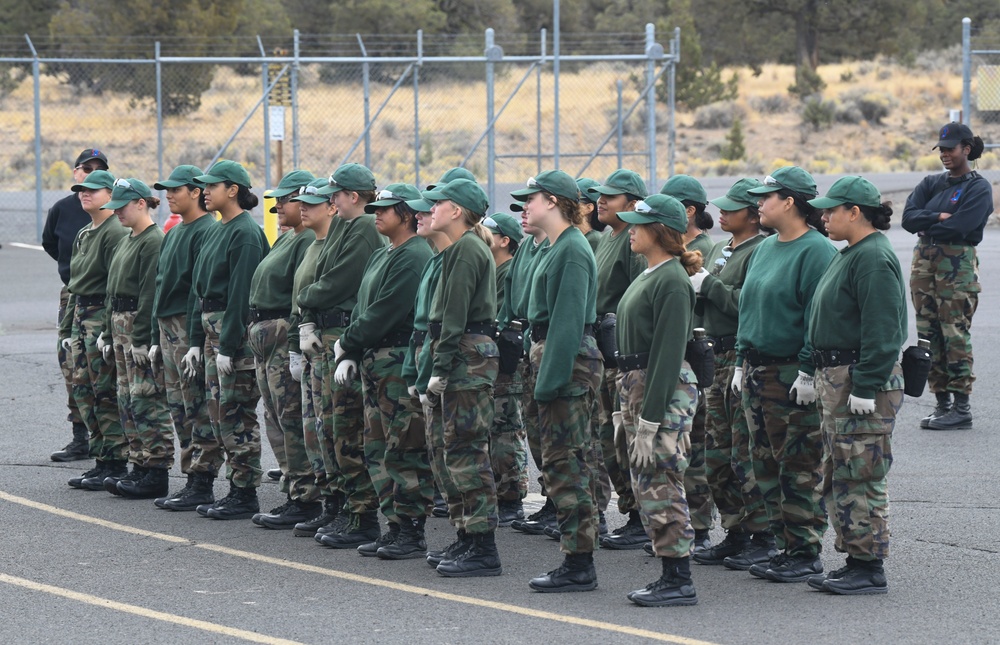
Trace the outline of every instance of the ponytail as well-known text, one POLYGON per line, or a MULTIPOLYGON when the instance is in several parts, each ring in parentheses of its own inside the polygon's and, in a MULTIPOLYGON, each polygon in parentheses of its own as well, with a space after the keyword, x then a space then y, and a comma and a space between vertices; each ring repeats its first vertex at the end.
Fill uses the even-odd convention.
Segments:
POLYGON ((494 239, 490 230, 481 223, 476 223, 471 229, 488 247, 492 248, 494 239))

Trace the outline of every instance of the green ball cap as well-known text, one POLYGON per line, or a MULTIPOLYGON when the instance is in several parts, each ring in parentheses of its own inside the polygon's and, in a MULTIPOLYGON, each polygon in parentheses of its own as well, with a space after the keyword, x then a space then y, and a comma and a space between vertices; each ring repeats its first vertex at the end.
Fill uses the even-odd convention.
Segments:
POLYGON ((580 177, 576 181, 580 194, 580 201, 585 201, 591 203, 596 203, 596 198, 589 193, 589 189, 599 186, 599 182, 591 178, 585 177, 580 177))
POLYGON ((575 180, 568 174, 559 170, 549 170, 527 179, 527 188, 513 191, 509 194, 516 200, 523 202, 536 193, 544 191, 557 196, 569 199, 575 202, 579 202, 579 188, 575 180))
POLYGON ((90 173, 83 182, 74 185, 70 188, 74 192, 79 192, 86 189, 92 190, 109 189, 113 189, 115 178, 110 172, 103 170, 97 170, 90 173))
POLYGON ((877 188, 869 181, 859 176, 846 176, 836 181, 831 187, 826 196, 807 201, 812 207, 819 209, 829 209, 843 204, 847 204, 877 207, 881 205, 881 195, 877 188))
POLYGON ((688 225, 686 210, 682 203, 671 195, 655 194, 637 202, 634 211, 617 212, 619 219, 630 224, 643 224, 660 223, 681 233, 685 233, 688 225))
POLYGON ((277 199, 294 193, 307 185, 316 178, 314 174, 306 170, 294 170, 284 175, 276 188, 271 191, 269 196, 277 199))
POLYGON ((785 166, 774 171, 764 179, 761 186, 749 190, 749 194, 763 195, 783 189, 791 190, 808 199, 814 197, 819 193, 816 184, 813 178, 808 172, 797 166, 785 166))
POLYGON ((329 195, 321 193, 321 189, 329 185, 328 179, 324 177, 314 179, 301 189, 301 193, 293 197, 289 201, 296 201, 311 204, 320 204, 329 202, 329 195))
POLYGON ((647 194, 647 187, 639 174, 634 171, 626 169, 619 169, 610 175, 607 179, 604 184, 590 188, 587 193, 596 197, 601 194, 606 195, 612 195, 629 194, 641 198, 647 194))
POLYGON ((707 193, 701 183, 693 177, 683 174, 678 174, 670 178, 661 188, 660 193, 671 196, 682 202, 687 200, 704 205, 708 203, 707 193))
POLYGON ((390 207, 402 202, 416 201, 421 199, 421 193, 415 186, 404 183, 395 183, 387 186, 378 193, 376 200, 370 203, 365 206, 365 212, 370 214, 375 212, 379 208, 390 207))
POLYGON ((737 181, 724 196, 709 201, 721 210, 729 212, 741 210, 748 207, 756 206, 759 202, 759 197, 749 192, 751 189, 760 187, 764 184, 755 178, 745 178, 737 181))
POLYGON ((524 236, 520 222, 514 217, 508 214, 497 213, 488 217, 483 220, 483 225, 493 233, 508 237, 512 240, 517 241, 521 240, 524 236))
POLYGON ((152 185, 157 190, 165 190, 169 188, 177 188, 190 185, 195 187, 204 188, 204 184, 195 178, 203 174, 199 167, 191 165, 180 165, 173 169, 168 178, 157 182, 152 185))
POLYGON ((196 179, 205 184, 212 184, 225 182, 227 181, 248 188, 252 188, 250 177, 248 173, 244 167, 236 161, 229 160, 217 161, 205 174, 197 176, 196 179))
POLYGON ((150 188, 143 182, 135 178, 120 179, 115 180, 110 201, 101 207, 102 210, 116 210, 123 207, 132 201, 140 199, 146 199, 152 196, 150 188))
POLYGON ((327 186, 321 190, 328 196, 342 190, 357 192, 377 190, 374 176, 370 169, 360 164, 349 163, 341 166, 330 176, 327 186))
POLYGON ((428 213, 433 206, 434 203, 422 198, 418 199, 412 200, 407 200, 406 204, 416 212, 419 213, 428 213))
POLYGON ((457 179, 445 184, 440 185, 434 190, 424 191, 421 196, 427 200, 433 202, 449 200, 469 210, 474 214, 484 216, 489 207, 488 197, 479 184, 472 180, 466 179, 457 179))
POLYGON ((474 175, 468 169, 461 167, 453 167, 444 172, 438 181, 434 184, 429 184, 426 189, 429 190, 433 190, 443 184, 448 183, 457 179, 467 179, 473 181, 477 181, 474 175))

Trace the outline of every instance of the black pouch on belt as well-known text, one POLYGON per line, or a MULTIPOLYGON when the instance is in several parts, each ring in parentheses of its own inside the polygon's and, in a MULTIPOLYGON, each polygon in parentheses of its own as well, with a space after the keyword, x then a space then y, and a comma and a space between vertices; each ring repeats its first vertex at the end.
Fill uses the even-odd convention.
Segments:
POLYGON ((524 337, 523 326, 520 321, 511 321, 509 325, 498 334, 497 343, 499 354, 499 372, 503 374, 514 374, 524 354, 524 337))
POLYGON ((596 333, 595 339, 605 361, 608 365, 612 366, 616 365, 616 356, 618 352, 616 336, 616 314, 609 313, 599 318, 596 333))
POLYGON ((923 394, 930 370, 932 355, 927 341, 920 340, 918 345, 908 347, 903 353, 901 363, 904 381, 904 394, 913 397, 919 397, 923 394))
POLYGON ((714 361, 714 340, 704 334, 704 330, 696 330, 694 338, 687 343, 685 359, 690 365, 696 376, 699 389, 709 388, 713 383, 715 370, 714 361))

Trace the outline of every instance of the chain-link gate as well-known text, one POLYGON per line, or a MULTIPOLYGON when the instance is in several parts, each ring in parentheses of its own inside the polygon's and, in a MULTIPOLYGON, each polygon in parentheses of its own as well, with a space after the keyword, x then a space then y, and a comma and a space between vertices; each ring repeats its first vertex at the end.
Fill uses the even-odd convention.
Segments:
POLYGON ((970 18, 964 18, 962 22, 963 30, 963 87, 962 120, 972 128, 976 135, 981 137, 987 149, 1000 147, 1000 44, 995 33, 987 33, 973 28, 970 18))

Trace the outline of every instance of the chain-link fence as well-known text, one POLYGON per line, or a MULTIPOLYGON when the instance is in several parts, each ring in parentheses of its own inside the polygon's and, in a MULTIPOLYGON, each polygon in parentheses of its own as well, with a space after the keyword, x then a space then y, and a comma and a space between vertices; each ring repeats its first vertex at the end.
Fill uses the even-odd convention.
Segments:
POLYGON ((5 195, 0 211, 0 241, 33 241, 40 238, 45 212, 73 184, 71 164, 81 150, 93 147, 106 152, 115 175, 138 177, 151 183, 182 162, 207 167, 217 158, 236 159, 248 167, 258 192, 276 184, 282 173, 300 166, 323 176, 349 160, 371 167, 380 185, 401 181, 425 185, 456 164, 469 168, 486 187, 495 210, 507 210, 507 192, 541 169, 559 167, 574 175, 602 178, 620 166, 643 173, 652 188, 658 187, 658 173, 673 169, 673 73, 681 36, 675 31, 667 49, 658 44, 651 24, 644 33, 563 38, 558 55, 544 30, 536 34, 436 37, 425 43, 421 33, 408 36, 295 36, 291 43, 258 38, 255 55, 244 42, 225 53, 225 43, 215 43, 211 56, 186 57, 184 39, 155 43, 135 42, 122 58, 66 56, 64 42, 0 41, 0 142, 9 160, 0 166, 5 195), (671 97, 660 105, 657 95, 671 97))
POLYGON ((1000 35, 994 31, 978 29, 972 25, 970 18, 964 18, 963 23, 963 89, 962 118, 984 142, 987 148, 1000 148, 1000 35))

